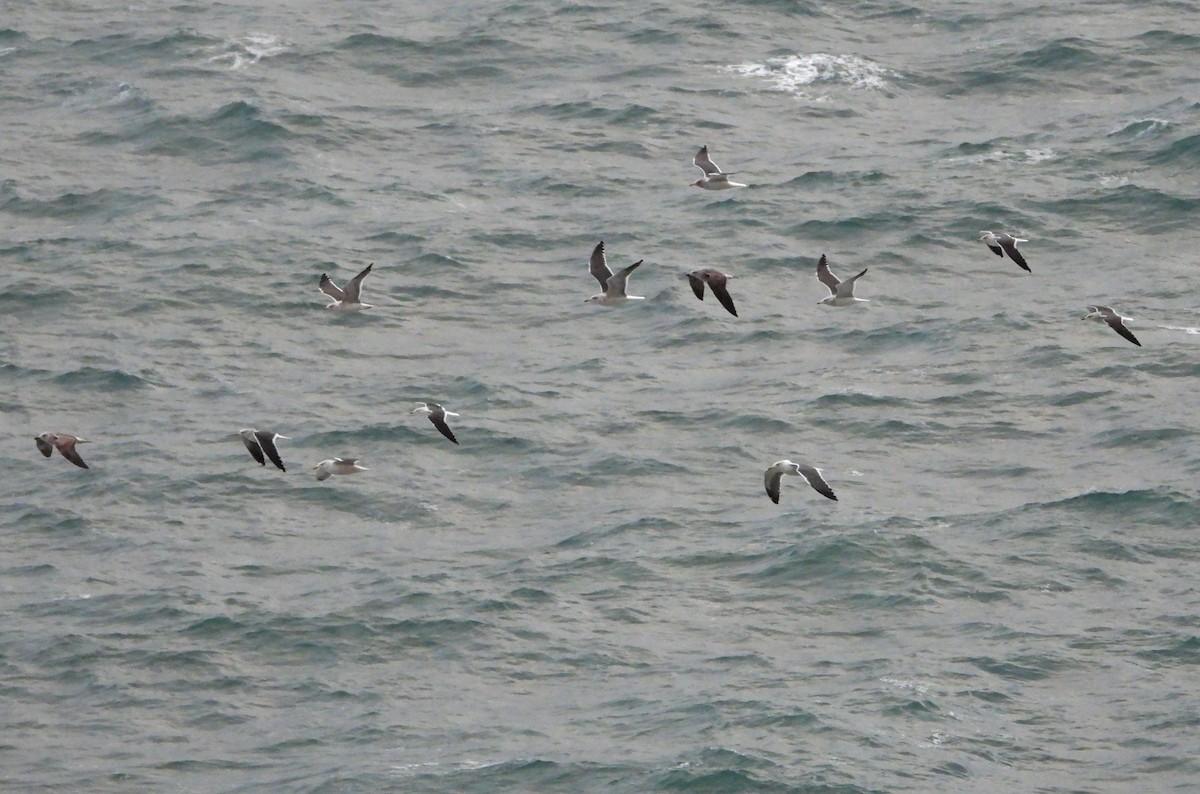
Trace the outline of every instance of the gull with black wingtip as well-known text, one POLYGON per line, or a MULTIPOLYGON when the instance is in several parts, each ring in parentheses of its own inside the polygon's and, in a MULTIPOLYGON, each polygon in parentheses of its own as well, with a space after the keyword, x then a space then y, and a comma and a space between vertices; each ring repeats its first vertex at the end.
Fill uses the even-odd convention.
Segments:
POLYGON ((835 306, 844 306, 870 301, 855 297, 853 293, 856 281, 868 272, 867 267, 856 275, 844 280, 839 280, 830 270, 826 257, 823 253, 819 260, 817 270, 817 278, 830 290, 830 295, 821 300, 820 304, 835 306))
POLYGON ((344 288, 339 288, 327 274, 322 274, 319 284, 319 289, 335 301, 324 308, 340 310, 358 310, 372 308, 372 305, 360 302, 362 281, 371 271, 373 267, 373 262, 348 282, 344 288))
POLYGON ((603 240, 594 249, 589 260, 589 271, 601 285, 604 291, 585 300, 586 303, 595 303, 605 306, 618 306, 630 300, 644 300, 643 296, 628 295, 626 291, 629 278, 633 271, 643 263, 644 259, 614 273, 607 266, 603 240))
POLYGON ((237 434, 242 440, 245 446, 252 456, 260 465, 265 466, 265 461, 268 457, 279 470, 287 472, 285 466, 278 452, 275 441, 279 439, 290 439, 290 437, 267 431, 261 431, 252 428, 239 430, 237 434))
POLYGON ((785 474, 801 476, 813 489, 826 498, 837 501, 837 497, 817 468, 806 464, 798 464, 788 460, 782 460, 775 463, 764 472, 764 484, 767 493, 774 503, 779 504, 782 477, 785 474))
POLYGON ((1140 347, 1141 343, 1129 329, 1125 326, 1124 322, 1133 318, 1124 317, 1109 306, 1089 305, 1090 313, 1083 317, 1082 320, 1090 320, 1100 323, 1106 323, 1116 332, 1127 340, 1140 347))
POLYGON ((1028 272, 1032 272, 1022 254, 1017 248, 1017 242, 1028 242, 1028 240, 1017 238, 1007 233, 996 234, 990 231, 985 230, 980 233, 979 240, 997 255, 1002 257, 1006 254, 1018 265, 1028 272))
POLYGON ((445 420, 447 416, 459 416, 459 414, 445 410, 443 406, 435 402, 421 403, 411 413, 426 413, 431 422, 444 437, 456 444, 459 443, 445 420))

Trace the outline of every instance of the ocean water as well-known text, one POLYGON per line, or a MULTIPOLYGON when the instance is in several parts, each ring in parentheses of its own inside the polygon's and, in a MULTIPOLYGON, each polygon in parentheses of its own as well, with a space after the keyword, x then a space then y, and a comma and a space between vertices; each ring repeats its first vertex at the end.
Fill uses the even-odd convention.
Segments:
POLYGON ((1197 380, 1200 375, 1200 301, 1195 288, 1200 200, 1200 3, 872 2, 441 3, 233 3, 0 3, 0 427, 9 465, 0 490, 0 790, 28 792, 1060 792, 1195 791, 1200 775, 1197 380), (630 290, 647 299, 611 309, 583 303, 596 289, 586 258, 600 239, 614 268, 642 259, 630 290), (839 502, 787 477, 779 506, 763 494, 762 470, 783 457, 821 466, 839 502), (326 312, 319 275, 341 282, 374 261, 361 314, 326 312), (822 253, 841 276, 866 268, 855 307, 824 307, 814 265, 822 253), (700 266, 726 269, 739 318, 690 294, 684 274, 700 266), (88 471, 38 454, 31 438, 46 429, 83 435, 88 471), (234 434, 244 426, 278 431, 287 473, 255 464, 234 434), (749 188, 714 193, 690 187, 700 144, 749 188), (1082 317, 1093 302, 1130 314, 1140 348, 1082 317), (1019 234, 1031 274, 977 242, 981 228, 1019 234), (333 455, 358 456, 370 471, 317 483, 308 468, 333 455), (411 408, 428 399, 457 411, 455 447, 411 408))

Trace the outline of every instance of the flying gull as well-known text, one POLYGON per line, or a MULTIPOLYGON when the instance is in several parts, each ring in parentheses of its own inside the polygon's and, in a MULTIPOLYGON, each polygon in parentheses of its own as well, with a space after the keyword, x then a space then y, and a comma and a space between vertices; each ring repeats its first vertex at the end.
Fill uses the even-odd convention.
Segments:
POLYGON ((817 492, 829 499, 837 501, 837 497, 822 476, 817 468, 806 464, 798 464, 788 460, 782 460, 775 463, 764 472, 764 482, 767 493, 774 503, 779 504, 781 481, 784 474, 799 475, 817 492))
POLYGON ((713 294, 725 309, 734 316, 738 316, 734 303, 727 290, 726 281, 734 276, 713 269, 706 268, 693 271, 687 275, 693 291, 700 300, 704 301, 704 285, 707 283, 713 294))
POLYGON ((362 303, 360 299, 362 280, 372 271, 373 263, 371 263, 347 283, 344 289, 337 286, 327 274, 322 274, 319 284, 319 289, 324 293, 334 299, 334 303, 327 304, 326 309, 351 310, 356 310, 372 308, 371 304, 362 303))
POLYGON ((89 468, 75 449, 77 443, 88 443, 87 439, 64 433, 45 432, 35 438, 35 442, 40 452, 46 457, 50 457, 56 447, 62 456, 77 466, 85 469, 89 468))
POLYGON ((333 475, 346 475, 368 470, 358 464, 358 458, 339 458, 323 460, 312 469, 317 472, 316 479, 321 482, 333 475))
POLYGON ((1018 251, 1016 244, 1020 242, 1027 242, 1028 240, 1014 237, 1007 233, 994 234, 990 231, 985 230, 980 233, 980 241, 984 242, 996 255, 1003 257, 1005 253, 1024 270, 1032 272, 1022 254, 1018 251))
POLYGON ((693 164, 702 170, 704 176, 690 185, 710 190, 719 190, 748 186, 741 183, 733 182, 729 180, 730 173, 722 172, 709 156, 706 145, 701 147, 693 160, 693 164))
POLYGON ((1141 344, 1131 331, 1124 325, 1125 321, 1133 318, 1124 317, 1108 306, 1091 305, 1087 307, 1091 313, 1080 319, 1106 323, 1115 331, 1123 337, 1137 346, 1141 346, 1141 344))
POLYGON ((855 297, 853 293, 856 280, 860 278, 868 272, 867 268, 851 278, 840 280, 833 274, 829 268, 826 256, 823 253, 819 260, 817 270, 817 277, 830 290, 830 295, 822 299, 819 303, 834 306, 844 306, 862 302, 869 302, 869 300, 855 297))
POLYGON ((423 413, 427 414, 430 421, 436 427, 440 433, 455 444, 459 443, 445 420, 447 416, 459 416, 459 414, 447 411, 438 403, 432 402, 430 403, 422 403, 410 413, 423 413))
POLYGON ((627 283, 630 275, 644 260, 639 261, 614 273, 607 267, 603 240, 594 249, 589 261, 589 270, 605 291, 589 298, 584 302, 595 303, 606 306, 618 306, 629 300, 644 300, 643 296, 626 295, 627 283))
POLYGON ((291 438, 276 433, 251 429, 243 429, 237 432, 247 449, 255 460, 261 465, 265 466, 265 458, 269 458, 274 465, 279 469, 286 472, 286 468, 279 454, 275 443, 276 439, 289 439, 291 438))

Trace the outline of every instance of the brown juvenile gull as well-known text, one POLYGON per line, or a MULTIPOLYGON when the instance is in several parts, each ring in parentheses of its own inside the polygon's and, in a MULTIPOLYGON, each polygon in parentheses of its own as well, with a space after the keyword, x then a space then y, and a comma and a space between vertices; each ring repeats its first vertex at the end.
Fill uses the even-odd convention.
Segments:
POLYGON ((261 465, 265 466, 265 457, 270 459, 274 465, 282 471, 287 471, 282 461, 275 444, 275 439, 290 439, 290 437, 267 431, 261 431, 254 429, 243 429, 237 432, 247 449, 256 461, 261 465))
POLYGON ((1137 346, 1141 346, 1140 342, 1128 328, 1124 325, 1124 321, 1132 319, 1128 317, 1123 317, 1109 306, 1089 305, 1090 313, 1081 319, 1104 323, 1108 324, 1111 328, 1123 337, 1137 346))
POLYGON ((347 283, 344 289, 337 286, 327 274, 322 274, 319 284, 319 289, 324 293, 334 299, 334 303, 327 304, 326 309, 351 310, 356 310, 372 308, 371 304, 362 303, 360 299, 362 280, 372 271, 373 263, 371 263, 347 283))
POLYGON ((817 468, 806 464, 798 464, 788 460, 782 460, 775 463, 764 472, 764 482, 767 493, 774 503, 779 504, 781 481, 784 474, 799 475, 816 491, 827 498, 836 501, 837 497, 822 476, 817 468))
POLYGON ((45 432, 35 438, 35 442, 40 452, 47 457, 51 456, 53 451, 56 447, 62 456, 77 466, 85 469, 89 468, 75 449, 77 443, 89 443, 87 439, 64 433, 45 432))
POLYGON ((454 443, 458 444, 457 440, 446 422, 446 416, 459 416, 459 414, 447 411, 440 404, 433 402, 428 403, 422 403, 410 413, 423 413, 428 414, 428 418, 441 434, 454 443))
POLYGON ((704 300, 704 284, 708 285, 714 295, 725 309, 734 316, 738 316, 734 303, 727 290, 726 281, 734 276, 713 269, 706 268, 693 271, 687 275, 694 294, 702 301, 704 300))
POLYGON ((601 241, 592 252, 589 262, 589 271, 601 285, 604 291, 585 300, 589 303, 596 303, 606 306, 618 306, 630 300, 644 300, 643 296, 626 295, 626 290, 629 276, 644 260, 639 261, 619 271, 614 274, 607 266, 603 241, 601 241))
POLYGON ((722 172, 709 156, 707 146, 703 145, 693 159, 693 164, 702 170, 704 176, 690 185, 710 190, 719 190, 748 186, 741 183, 733 182, 729 180, 730 173, 722 172))
POLYGON ((839 280, 829 269, 826 257, 823 253, 819 260, 817 270, 817 278, 830 290, 830 294, 818 303, 834 306, 841 306, 852 305, 859 302, 869 302, 869 300, 856 298, 853 293, 855 282, 868 272, 866 268, 855 276, 844 280, 839 280))
POLYGON ((985 230, 980 233, 980 241, 984 242, 996 255, 1003 257, 1005 253, 1017 264, 1028 272, 1032 272, 1023 256, 1017 249, 1016 244, 1020 242, 1028 242, 1028 240, 1014 237, 1007 233, 994 234, 990 231, 985 230))
POLYGON ((317 472, 316 479, 321 482, 333 475, 345 475, 370 470, 357 464, 358 458, 337 458, 324 460, 311 469, 317 472))

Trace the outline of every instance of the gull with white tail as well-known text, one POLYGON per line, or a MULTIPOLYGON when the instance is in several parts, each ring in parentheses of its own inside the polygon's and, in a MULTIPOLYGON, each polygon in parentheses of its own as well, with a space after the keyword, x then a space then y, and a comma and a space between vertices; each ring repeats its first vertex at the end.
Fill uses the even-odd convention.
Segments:
POLYGON ((798 464, 788 460, 782 460, 775 463, 764 472, 764 484, 767 493, 774 503, 779 504, 782 477, 785 474, 801 476, 813 489, 826 498, 837 501, 837 497, 817 468, 806 464, 798 464))
POLYGON ((614 273, 607 266, 603 241, 601 241, 592 252, 589 262, 589 272, 597 279, 604 291, 585 300, 586 303, 595 303, 605 306, 618 306, 630 300, 645 300, 644 296, 635 296, 626 294, 628 280, 633 271, 641 265, 644 259, 614 273))
POLYGON ((826 257, 823 253, 819 260, 817 268, 817 278, 830 290, 830 294, 818 303, 834 306, 846 306, 870 301, 855 297, 853 293, 856 281, 868 272, 867 267, 856 275, 844 280, 839 280, 830 270, 826 257))
POLYGON ((317 481, 323 481, 333 475, 347 475, 370 470, 358 464, 358 458, 343 458, 339 457, 325 460, 314 466, 312 470, 317 472, 316 477, 317 481))
POLYGON ((1125 339, 1140 347, 1141 343, 1129 329, 1125 326, 1124 322, 1133 318, 1122 316, 1111 307, 1096 305, 1088 305, 1089 313, 1081 320, 1090 320, 1100 323, 1105 323, 1125 339))
POLYGON ((45 432, 35 438, 35 442, 40 452, 46 457, 50 457, 54 449, 58 450, 62 456, 78 467, 87 469, 89 467, 75 449, 77 443, 88 443, 87 439, 64 433, 45 432))
POLYGON ((1017 238, 1005 232, 998 234, 985 230, 980 233, 979 240, 998 256, 1002 257, 1006 254, 1018 265, 1027 272, 1032 272, 1022 254, 1017 248, 1017 243, 1029 241, 1022 238, 1017 238))
POLYGON ((372 308, 372 305, 360 302, 362 281, 371 271, 373 267, 373 262, 348 282, 344 288, 339 288, 327 274, 322 274, 319 284, 319 289, 335 301, 324 308, 340 310, 358 310, 372 308))
POLYGON ((724 172, 711 160, 706 145, 701 147, 699 151, 693 158, 693 164, 703 172, 704 176, 695 182, 690 185, 695 186, 708 190, 719 190, 743 187, 748 185, 729 180, 730 173, 724 172))
POLYGON ((279 439, 290 439, 290 437, 267 431, 261 431, 251 428, 239 430, 237 435, 241 438, 245 446, 252 456, 260 465, 265 466, 265 462, 268 457, 279 470, 287 472, 285 466, 277 449, 275 441, 279 439))
POLYGON ((694 293, 700 300, 704 301, 704 288, 706 284, 717 299, 726 310, 734 316, 738 316, 734 303, 727 289, 726 281, 734 276, 709 268, 695 270, 688 274, 689 282, 694 293))
POLYGON ((445 410, 443 406, 435 402, 421 403, 409 413, 426 413, 431 422, 444 437, 456 444, 459 443, 445 420, 447 416, 460 416, 459 414, 445 410))

